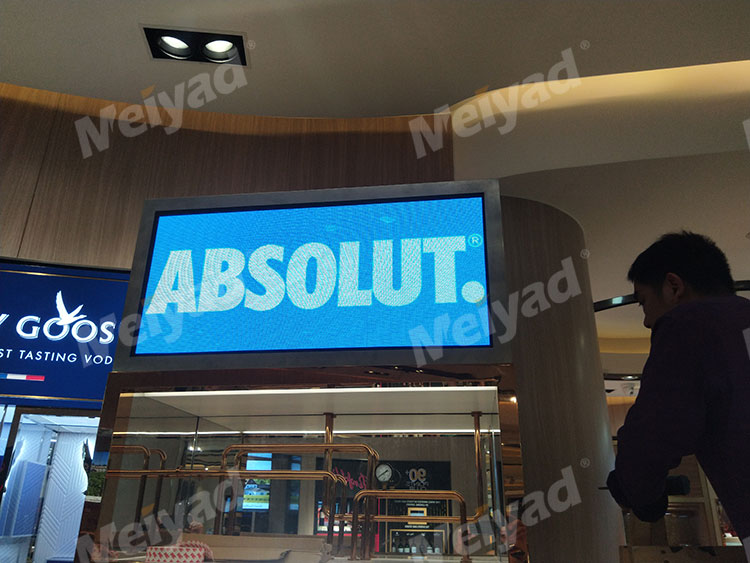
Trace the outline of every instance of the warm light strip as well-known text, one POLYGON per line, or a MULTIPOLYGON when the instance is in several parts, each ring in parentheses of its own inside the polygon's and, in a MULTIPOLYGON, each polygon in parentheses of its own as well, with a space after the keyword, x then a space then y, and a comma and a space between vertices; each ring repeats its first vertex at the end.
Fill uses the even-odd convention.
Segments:
MULTIPOLYGON (((159 432, 155 431, 113 432, 113 435, 137 435, 160 436, 183 436, 204 435, 270 435, 274 434, 283 435, 323 435, 326 431, 318 430, 251 430, 249 431, 209 431, 189 432, 159 432)), ((475 430, 463 429, 350 429, 334 431, 333 434, 377 434, 382 435, 397 434, 401 435, 418 434, 473 434, 475 430)), ((493 434, 499 434, 501 429, 491 429, 489 432, 493 434)), ((486 434, 488 431, 483 429, 480 433, 486 434)))
POLYGON ((215 431, 207 432, 209 431, 189 432, 173 432, 167 431, 163 432, 155 431, 141 431, 129 432, 115 431, 112 435, 144 435, 167 436, 192 436, 196 434, 200 435, 204 435, 208 434, 213 435, 241 435, 242 431, 215 431))
POLYGON ((409 387, 387 388, 346 388, 324 389, 319 388, 309 389, 272 389, 250 390, 228 390, 169 392, 122 393, 123 397, 168 397, 237 396, 260 395, 287 395, 310 394, 336 394, 369 393, 442 392, 496 393, 496 387, 478 387, 452 386, 450 387, 439 387, 419 388, 409 387))

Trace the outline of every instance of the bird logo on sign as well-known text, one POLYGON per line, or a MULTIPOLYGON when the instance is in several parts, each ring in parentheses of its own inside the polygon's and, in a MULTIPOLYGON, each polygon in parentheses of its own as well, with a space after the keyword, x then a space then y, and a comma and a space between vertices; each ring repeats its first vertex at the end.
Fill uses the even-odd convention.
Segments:
POLYGON ((58 311, 59 319, 56 324, 61 326, 70 325, 81 319, 87 317, 84 314, 78 315, 84 305, 79 305, 76 309, 69 313, 67 310, 63 301, 62 292, 58 290, 56 297, 56 306, 58 311))

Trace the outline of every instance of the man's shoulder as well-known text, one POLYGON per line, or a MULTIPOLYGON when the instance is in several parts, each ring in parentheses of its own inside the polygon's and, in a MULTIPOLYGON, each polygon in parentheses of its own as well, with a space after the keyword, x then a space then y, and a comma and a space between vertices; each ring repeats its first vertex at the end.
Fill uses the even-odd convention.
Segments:
POLYGON ((659 318, 653 328, 651 337, 652 349, 657 342, 671 346, 675 340, 696 346, 705 345, 706 342, 720 340, 728 335, 743 331, 750 327, 750 300, 734 295, 710 297, 700 299, 679 305, 659 318))
POLYGON ((746 318, 750 323, 750 300, 736 295, 729 295, 725 296, 707 297, 685 303, 678 306, 663 315, 658 321, 666 321, 659 324, 671 324, 671 322, 683 323, 697 323, 701 324, 712 319, 726 319, 732 317, 746 318))

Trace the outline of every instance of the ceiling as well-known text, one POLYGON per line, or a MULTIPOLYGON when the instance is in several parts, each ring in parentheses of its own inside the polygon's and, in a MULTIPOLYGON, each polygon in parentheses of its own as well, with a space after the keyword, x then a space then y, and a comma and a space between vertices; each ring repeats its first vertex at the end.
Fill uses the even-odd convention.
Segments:
POLYGON ((49 0, 4 0, 0 9, 0 81, 83 96, 128 102, 141 102, 141 91, 152 86, 173 93, 175 85, 214 67, 200 62, 153 60, 145 43, 142 25, 241 33, 253 48, 249 49, 248 86, 208 103, 205 111, 285 116, 334 117, 398 115, 432 112, 435 108, 466 99, 483 86, 493 89, 511 85, 534 73, 545 72, 560 59, 561 51, 573 47, 581 77, 749 59, 750 6, 745 0, 659 1, 509 1, 401 0, 393 3, 376 0, 154 0, 53 2, 49 0))
MULTIPOLYGON (((143 37, 142 25, 240 33, 248 42, 247 85, 197 108, 201 111, 280 116, 347 117, 420 114, 449 104, 454 116, 477 93, 499 91, 506 95, 532 87, 516 85, 537 72, 547 78, 569 48, 581 84, 533 107, 518 107, 516 127, 502 136, 494 127, 483 127, 477 134, 453 137, 456 178, 500 177, 503 193, 544 201, 571 214, 583 227, 590 256, 588 262, 595 301, 631 291, 624 277, 631 260, 661 233, 685 227, 712 236, 728 255, 736 279, 750 279, 750 159, 743 121, 750 117, 750 3, 745 0, 537 1, 309 0, 158 0, 53 2, 49 0, 4 0, 0 6, 0 82, 108 100, 142 103, 142 92, 151 88, 173 94, 176 86, 216 67, 200 62, 152 60, 143 37)), ((648 333, 641 325, 640 312, 633 306, 597 314, 599 336, 608 340, 635 339, 642 344, 626 352, 645 352, 648 333)))
POLYGON ((69 433, 86 434, 90 436, 95 435, 99 422, 99 417, 69 416, 58 416, 38 414, 24 414, 21 419, 21 425, 37 425, 58 433, 69 433))
MULTIPOLYGON (((456 179, 501 178, 501 193, 545 202, 572 215, 583 227, 594 301, 633 292, 625 274, 637 255, 664 232, 686 229, 709 235, 727 254, 735 279, 750 280, 750 153, 742 122, 750 117, 750 60, 607 76, 583 77, 580 83, 534 107, 520 109, 514 116, 516 126, 502 135, 495 126, 478 128, 475 133, 462 138, 460 127, 453 139, 456 179)), ((598 333, 605 338, 640 338, 650 334, 641 324, 641 312, 635 305, 597 314, 598 333)), ((471 108, 481 108, 481 98, 502 92, 504 99, 521 98, 520 87, 513 86, 457 104, 451 109, 454 117, 471 108)), ((501 112, 495 112, 497 125, 506 122, 501 112)))

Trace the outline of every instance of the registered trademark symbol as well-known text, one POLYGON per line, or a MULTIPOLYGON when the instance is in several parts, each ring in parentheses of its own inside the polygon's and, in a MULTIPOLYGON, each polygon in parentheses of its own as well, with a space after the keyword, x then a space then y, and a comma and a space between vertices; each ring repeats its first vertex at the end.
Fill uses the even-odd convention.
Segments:
POLYGON ((255 49, 256 45, 256 42, 253 40, 248 40, 246 43, 246 45, 249 50, 251 50, 255 49))
POLYGON ((587 249, 582 249, 580 253, 581 258, 586 259, 588 259, 590 256, 590 251, 587 249))
POLYGON ((587 40, 582 40, 580 44, 580 48, 583 50, 588 50, 590 46, 590 42, 587 40))
POLYGON ((582 458, 580 461, 580 466, 583 468, 588 468, 591 464, 589 458, 582 458))
POLYGON ((482 245, 483 239, 481 235, 477 234, 473 234, 468 237, 468 244, 473 247, 478 247, 482 245))

